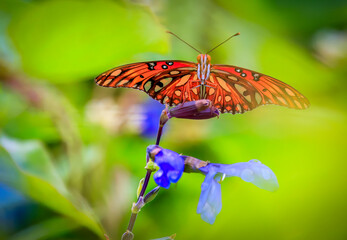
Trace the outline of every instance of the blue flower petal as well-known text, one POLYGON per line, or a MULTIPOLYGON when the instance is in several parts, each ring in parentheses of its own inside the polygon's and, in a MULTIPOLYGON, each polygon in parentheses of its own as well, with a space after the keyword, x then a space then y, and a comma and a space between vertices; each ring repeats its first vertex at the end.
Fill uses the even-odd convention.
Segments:
MULTIPOLYGON (((171 183, 177 183, 178 181, 181 177, 183 173, 184 167, 184 160, 181 155, 173 151, 167 149, 163 149, 161 148, 159 152, 155 155, 155 163, 159 166, 159 170, 153 175, 153 177, 156 183, 160 186, 164 188, 169 188, 171 183)), ((158 148, 158 146, 154 146, 152 145, 147 148, 147 152, 151 152, 154 148, 158 148)))
POLYGON ((229 165, 219 164, 218 168, 220 173, 224 174, 228 177, 232 176, 236 176, 247 182, 251 182, 258 187, 270 191, 276 191, 279 187, 277 179, 275 175, 271 169, 257 160, 252 160, 248 162, 242 162, 229 165))
POLYGON ((160 169, 153 175, 153 177, 154 181, 161 187, 168 189, 170 186, 170 182, 167 176, 166 176, 164 171, 160 169))
POLYGON ((207 201, 208 196, 209 196, 213 179, 216 173, 216 172, 212 171, 214 170, 212 168, 211 171, 207 173, 207 174, 204 181, 201 185, 201 193, 197 209, 197 213, 199 214, 201 213, 203 208, 207 201))
POLYGON ((209 174, 212 176, 207 176, 201 187, 202 189, 197 210, 197 214, 201 214, 201 218, 206 222, 212 224, 215 222, 216 217, 220 212, 222 207, 221 194, 221 186, 217 179, 213 178, 214 174, 209 174))
POLYGON ((275 175, 272 170, 257 160, 250 160, 252 161, 232 164, 215 164, 211 163, 206 166, 199 169, 202 173, 206 174, 205 179, 201 186, 201 193, 196 213, 201 214, 201 218, 208 223, 213 224, 217 215, 218 215, 221 210, 222 205, 221 198, 221 187, 219 182, 221 177, 224 173, 228 177, 235 176, 239 177, 245 181, 252 183, 258 187, 269 191, 273 191, 277 190, 279 186, 275 175))

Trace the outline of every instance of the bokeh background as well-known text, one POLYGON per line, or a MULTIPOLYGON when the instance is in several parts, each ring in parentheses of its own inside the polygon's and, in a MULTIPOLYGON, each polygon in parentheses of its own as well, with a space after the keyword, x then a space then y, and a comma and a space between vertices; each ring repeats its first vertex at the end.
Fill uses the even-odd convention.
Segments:
MULTIPOLYGON (((126 228, 130 215, 131 203, 135 201, 137 184, 144 174, 146 147, 154 143, 159 114, 164 107, 140 91, 125 89, 109 89, 96 86, 93 79, 99 74, 113 67, 131 62, 166 59, 177 59, 195 62, 197 53, 164 31, 171 30, 202 51, 207 51, 237 31, 242 33, 211 53, 213 63, 238 65, 273 76, 295 87, 311 101, 311 108, 302 111, 275 106, 261 107, 241 115, 223 114, 220 118, 200 121, 172 119, 166 128, 161 145, 177 152, 218 163, 232 163, 258 159, 276 173, 281 188, 275 193, 267 192, 237 178, 226 179, 222 184, 223 208, 213 225, 206 224, 196 212, 203 175, 184 174, 178 184, 160 192, 156 199, 140 211, 134 230, 135 239, 154 239, 177 233, 176 239, 285 239, 347 239, 346 145, 347 6, 344 0, 286 1, 267 0, 257 1, 214 0, 138 0, 134 1, 86 0, 0 0, 0 239, 18 240, 59 239, 102 239, 105 232, 113 239, 119 239, 126 228)), ((151 180, 150 189, 156 185, 151 180)))

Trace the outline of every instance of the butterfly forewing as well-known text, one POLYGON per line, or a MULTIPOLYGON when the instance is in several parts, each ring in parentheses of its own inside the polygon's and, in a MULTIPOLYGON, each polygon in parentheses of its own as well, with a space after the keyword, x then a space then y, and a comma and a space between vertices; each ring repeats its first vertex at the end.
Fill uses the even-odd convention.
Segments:
POLYGON ((274 104, 297 109, 304 109, 309 106, 309 102, 302 94, 292 87, 281 81, 266 75, 253 71, 235 66, 223 65, 213 65, 211 69, 210 81, 215 85, 207 90, 206 98, 211 100, 216 107, 220 109, 221 112, 242 113, 253 109, 259 106, 269 104, 274 104))
POLYGON ((101 86, 117 88, 121 87, 138 89, 145 92, 153 98, 160 101, 162 103, 166 103, 170 105, 176 105, 185 101, 192 101, 198 99, 197 94, 193 94, 199 89, 191 91, 191 89, 195 84, 190 80, 196 79, 196 64, 191 62, 183 61, 173 61, 170 60, 166 61, 160 61, 144 62, 125 65, 117 67, 103 73, 96 78, 96 83, 101 86))

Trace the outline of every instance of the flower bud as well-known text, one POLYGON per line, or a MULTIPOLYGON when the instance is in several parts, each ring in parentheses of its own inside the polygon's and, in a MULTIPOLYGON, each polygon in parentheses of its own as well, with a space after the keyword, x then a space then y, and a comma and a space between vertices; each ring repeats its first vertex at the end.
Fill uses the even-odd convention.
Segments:
POLYGON ((146 204, 153 200, 155 200, 153 199, 157 196, 160 189, 160 186, 158 186, 156 187, 147 194, 146 195, 144 198, 144 203, 146 204))
POLYGON ((202 99, 200 100, 182 103, 175 107, 170 109, 167 114, 169 118, 176 117, 176 118, 193 119, 206 119, 213 118, 220 115, 218 114, 220 114, 217 108, 213 106, 212 102, 206 99, 202 99))
POLYGON ((161 114, 159 123, 160 127, 163 127, 168 120, 169 120, 168 111, 168 106, 166 106, 166 107, 162 112, 161 114))
POLYGON ((154 172, 158 170, 159 168, 157 164, 153 161, 150 159, 147 163, 145 167, 146 170, 151 170, 149 171, 154 172))
POLYGON ((137 198, 138 198, 143 187, 144 182, 144 178, 142 178, 139 183, 137 190, 137 198))
POLYGON ((132 240, 134 237, 134 235, 131 231, 127 230, 122 236, 121 240, 132 240))

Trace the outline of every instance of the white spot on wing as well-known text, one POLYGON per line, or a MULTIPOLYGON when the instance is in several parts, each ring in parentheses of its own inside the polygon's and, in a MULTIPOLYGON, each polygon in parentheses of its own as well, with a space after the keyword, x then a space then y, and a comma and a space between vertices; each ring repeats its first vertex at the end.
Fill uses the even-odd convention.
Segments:
POLYGON ((191 76, 190 74, 183 76, 176 85, 176 87, 182 86, 186 84, 191 76))
POLYGON ((165 96, 165 97, 163 100, 164 105, 165 103, 169 103, 170 100, 168 96, 165 96))
POLYGON ((297 107, 301 109, 302 108, 300 102, 299 102, 296 100, 294 100, 294 102, 297 106, 297 107))
POLYGON ((243 95, 243 92, 246 91, 246 88, 239 84, 235 84, 235 87, 238 92, 242 95, 243 95))
POLYGON ((173 71, 171 71, 170 74, 172 75, 176 75, 180 73, 179 71, 175 70, 173 71))
POLYGON ((181 96, 181 90, 176 90, 175 93, 177 96, 181 96))
POLYGON ((288 94, 288 95, 292 96, 296 96, 294 92, 288 88, 285 88, 285 90, 288 94))
POLYGON ((215 89, 214 88, 210 88, 209 91, 209 95, 213 95, 215 93, 215 89))
POLYGON ((195 89, 191 89, 193 93, 197 95, 197 88, 193 88, 195 89))
POLYGON ((106 79, 108 80, 104 81, 103 85, 107 85, 114 79, 106 79))
POLYGON ((225 91, 230 92, 231 92, 231 91, 224 79, 220 78, 221 77, 216 77, 217 80, 219 84, 225 91))
POLYGON ((129 82, 129 80, 122 80, 115 85, 117 86, 122 86, 129 82))
POLYGON ((144 85, 144 88, 145 92, 148 92, 152 86, 152 82, 151 81, 147 81, 144 85))
POLYGON ((115 76, 113 77, 119 76, 122 71, 123 70, 119 69, 114 71, 111 73, 111 76, 115 76))
POLYGON ((261 96, 257 91, 255 94, 255 98, 256 102, 258 105, 262 102, 262 97, 261 96))
POLYGON ((287 105, 287 103, 285 99, 281 97, 277 97, 277 98, 282 104, 287 105))
POLYGON ((237 104, 235 109, 236 109, 237 112, 242 112, 242 109, 240 104, 237 104))

